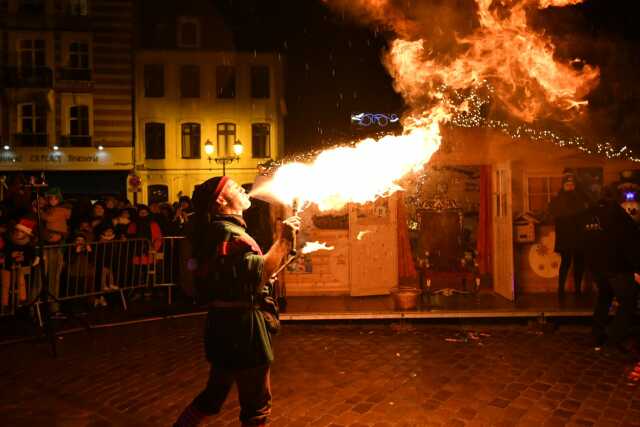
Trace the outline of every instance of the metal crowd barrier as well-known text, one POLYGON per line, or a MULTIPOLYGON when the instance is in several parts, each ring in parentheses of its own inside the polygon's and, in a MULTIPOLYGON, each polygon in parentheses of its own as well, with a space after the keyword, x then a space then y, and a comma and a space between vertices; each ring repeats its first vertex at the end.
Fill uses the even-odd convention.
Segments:
POLYGON ((164 255, 173 253, 173 238, 166 238, 159 242, 151 242, 146 239, 133 239, 77 244, 73 243, 60 245, 43 246, 41 259, 34 265, 23 265, 15 264, 9 268, 6 263, 2 264, 2 299, 0 303, 0 315, 14 315, 17 308, 26 305, 33 304, 40 319, 38 296, 42 290, 41 269, 45 270, 45 289, 60 302, 80 298, 98 297, 110 293, 119 293, 124 309, 127 309, 125 291, 156 286, 175 286, 176 269, 173 262, 164 255))

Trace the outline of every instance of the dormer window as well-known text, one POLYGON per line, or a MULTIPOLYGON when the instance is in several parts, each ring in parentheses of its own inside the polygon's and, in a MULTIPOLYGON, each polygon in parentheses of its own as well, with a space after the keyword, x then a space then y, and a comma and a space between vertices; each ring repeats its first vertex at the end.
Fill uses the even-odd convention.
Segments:
POLYGON ((196 48, 200 46, 200 24, 197 18, 187 17, 180 17, 178 20, 178 47, 196 48))

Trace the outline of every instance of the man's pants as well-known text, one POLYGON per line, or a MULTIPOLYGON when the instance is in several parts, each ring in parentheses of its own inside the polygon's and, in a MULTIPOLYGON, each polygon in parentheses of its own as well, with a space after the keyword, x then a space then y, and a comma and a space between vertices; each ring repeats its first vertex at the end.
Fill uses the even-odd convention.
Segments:
POLYGON ((240 419, 243 425, 260 425, 266 423, 271 412, 270 368, 268 364, 260 367, 240 370, 228 370, 211 367, 209 379, 206 388, 193 400, 193 406, 202 413, 209 415, 218 414, 234 382, 237 386, 241 408, 240 419))
POLYGON ((594 312, 593 334, 598 341, 602 342, 606 339, 608 343, 614 345, 622 343, 625 338, 630 334, 634 315, 637 303, 638 293, 640 287, 635 283, 633 273, 624 273, 606 278, 600 277, 596 277, 596 281, 598 288, 598 296, 594 312), (614 296, 617 298, 618 304, 617 312, 614 319, 609 324, 609 308, 614 296))
POLYGON ((582 251, 576 250, 560 251, 561 260, 558 283, 558 292, 560 296, 564 295, 566 279, 572 262, 573 263, 575 294, 580 296, 581 290, 581 284, 584 271, 584 255, 582 251))

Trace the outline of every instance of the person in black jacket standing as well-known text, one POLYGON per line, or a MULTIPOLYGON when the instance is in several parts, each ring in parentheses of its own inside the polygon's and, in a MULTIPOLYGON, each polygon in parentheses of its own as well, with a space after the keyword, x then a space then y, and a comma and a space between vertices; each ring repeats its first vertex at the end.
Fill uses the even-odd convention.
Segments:
POLYGON ((573 262, 575 293, 578 297, 581 293, 581 284, 584 271, 584 255, 579 242, 579 236, 575 218, 589 208, 589 198, 585 193, 577 189, 575 175, 571 173, 565 173, 562 180, 563 189, 550 201, 549 210, 555 221, 555 246, 554 251, 560 254, 561 260, 558 283, 558 297, 563 300, 565 293, 565 284, 570 267, 573 262))
POLYGON ((586 261, 596 280, 598 288, 598 297, 594 312, 593 332, 596 348, 606 343, 626 353, 630 352, 629 341, 632 330, 633 319, 640 289, 640 229, 618 202, 615 190, 607 187, 604 197, 588 210, 578 217, 577 222, 581 236, 580 241, 584 248, 586 261), (609 308, 614 296, 618 302, 617 312, 614 319, 609 323, 609 308))

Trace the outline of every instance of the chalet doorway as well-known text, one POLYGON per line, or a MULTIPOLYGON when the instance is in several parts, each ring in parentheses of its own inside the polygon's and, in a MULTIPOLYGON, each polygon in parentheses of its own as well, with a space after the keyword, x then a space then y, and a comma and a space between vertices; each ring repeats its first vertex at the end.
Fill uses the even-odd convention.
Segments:
POLYGON ((465 292, 477 291, 482 287, 490 287, 491 255, 491 170, 491 166, 431 166, 415 184, 412 191, 407 194, 406 200, 412 250, 423 286, 432 290, 449 289, 465 292))

